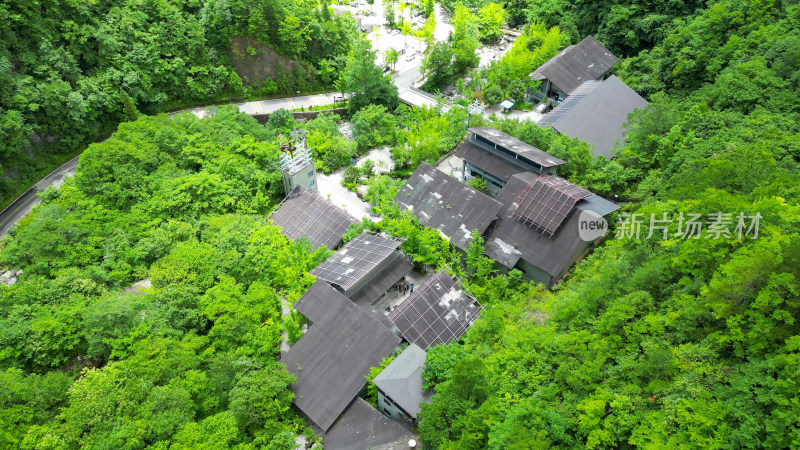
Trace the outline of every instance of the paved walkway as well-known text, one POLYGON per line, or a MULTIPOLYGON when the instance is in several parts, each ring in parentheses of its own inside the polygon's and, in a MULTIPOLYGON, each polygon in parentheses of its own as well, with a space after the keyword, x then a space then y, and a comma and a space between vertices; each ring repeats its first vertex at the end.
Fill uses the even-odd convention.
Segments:
POLYGON ((519 122, 528 121, 539 122, 544 116, 544 114, 534 111, 513 110, 508 113, 504 113, 502 109, 499 105, 495 105, 484 110, 483 117, 488 118, 494 113, 498 118, 515 119, 521 121, 519 122))
MULTIPOLYGON (((325 197, 329 198, 334 205, 343 207, 349 214, 360 220, 364 218, 377 222, 380 218, 372 215, 370 205, 359 198, 356 193, 348 189, 341 184, 344 172, 348 166, 346 166, 328 175, 317 173, 317 182, 319 193, 325 197)), ((365 160, 370 159, 376 163, 375 172, 383 172, 392 170, 393 166, 388 146, 370 150, 367 155, 361 158, 356 162, 355 166, 359 167, 363 164, 365 160)))

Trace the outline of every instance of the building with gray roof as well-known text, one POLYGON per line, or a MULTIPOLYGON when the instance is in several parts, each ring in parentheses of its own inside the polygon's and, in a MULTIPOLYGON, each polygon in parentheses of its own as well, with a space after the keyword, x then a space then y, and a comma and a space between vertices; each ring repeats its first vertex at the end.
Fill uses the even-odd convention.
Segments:
POLYGON ((472 324, 479 317, 482 307, 474 298, 465 291, 458 280, 443 270, 433 276, 417 289, 389 315, 389 319, 400 332, 406 341, 413 343, 426 350, 435 345, 446 344, 460 337, 472 324))
POLYGON ((409 449, 409 441, 414 440, 418 442, 420 438, 401 423, 388 418, 361 398, 356 398, 331 428, 323 435, 323 445, 326 450, 359 450, 363 449, 380 450, 392 450, 409 449))
POLYGON ((281 361, 297 379, 290 387, 295 392, 294 405, 320 429, 326 432, 366 385, 365 378, 371 367, 379 366, 383 359, 398 349, 401 339, 377 318, 375 314, 360 307, 324 281, 319 280, 295 303, 295 309, 305 316, 311 324, 310 329, 282 356, 281 361))
POLYGON ((579 44, 570 46, 543 64, 530 75, 530 79, 541 81, 539 89, 534 95, 535 100, 557 103, 562 101, 575 92, 585 81, 602 79, 620 59, 612 53, 591 36, 587 36, 579 44))
POLYGON ((283 233, 289 240, 307 239, 315 249, 324 246, 330 249, 338 247, 342 241, 342 237, 352 224, 359 222, 342 209, 336 206, 316 192, 302 186, 298 186, 291 191, 269 218, 273 223, 281 227, 283 233))
POLYGON ((529 279, 542 283, 549 288, 564 276, 571 266, 587 252, 594 241, 582 239, 580 233, 581 213, 585 211, 593 218, 603 217, 617 210, 618 206, 588 191, 555 176, 540 176, 530 172, 514 175, 496 198, 504 207, 495 225, 490 231, 484 247, 486 255, 495 260, 500 271, 519 269, 529 279))
POLYGON ((423 389, 422 373, 426 360, 426 351, 412 343, 374 378, 373 382, 378 389, 378 407, 380 411, 396 420, 400 420, 406 417, 416 420, 421 404, 429 399, 423 389))
POLYGON ((502 207, 501 203, 427 164, 423 162, 396 195, 394 200, 400 207, 411 211, 423 226, 437 229, 456 246, 467 251, 472 241, 472 234, 475 229, 482 235, 494 220, 502 207))
POLYGON ((624 143, 625 123, 630 113, 637 109, 645 108, 649 103, 617 77, 613 75, 583 95, 579 95, 574 100, 572 96, 550 112, 538 124, 542 126, 550 126, 557 132, 586 142, 590 144, 595 155, 602 155, 609 159, 613 157, 615 147, 624 143))
POLYGON ((381 297, 393 285, 399 281, 412 270, 413 266, 408 260, 398 249, 404 240, 367 232, 363 232, 310 272, 312 276, 327 281, 356 303, 360 305, 371 305, 381 297))
POLYGON ((541 174, 556 173, 557 167, 566 163, 562 160, 495 128, 487 127, 469 128, 470 136, 456 149, 455 154, 464 161, 463 173, 466 179, 476 178, 483 179, 491 193, 496 194, 505 184, 511 176, 522 172, 531 171, 541 174))

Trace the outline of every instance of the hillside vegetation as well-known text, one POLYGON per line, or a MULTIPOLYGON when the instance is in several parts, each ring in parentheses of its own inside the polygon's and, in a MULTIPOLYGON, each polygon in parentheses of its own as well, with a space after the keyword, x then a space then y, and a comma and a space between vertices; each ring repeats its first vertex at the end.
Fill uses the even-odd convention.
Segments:
POLYGON ((356 25, 349 16, 337 18, 316 2, 287 2, 264 0, 151 1, 147 0, 109 1, 64 1, 44 0, 39 2, 0 1, 0 184, 0 204, 4 204, 87 144, 110 133, 122 121, 135 119, 139 111, 149 114, 185 105, 220 101, 226 99, 290 93, 331 88, 345 62, 356 25), (242 80, 232 67, 228 56, 232 37, 247 35, 274 49, 284 57, 296 59, 295 74, 282 72, 265 84, 253 86, 250 80, 242 80))
POLYGON ((722 0, 699 15, 680 24, 654 49, 622 62, 619 75, 652 98, 652 106, 634 116, 625 149, 616 161, 625 168, 629 194, 637 200, 622 211, 642 214, 648 224, 650 216, 733 213, 733 229, 738 214, 762 215, 758 238, 746 237, 685 239, 677 236, 678 220, 670 226, 668 239, 650 238, 611 240, 580 264, 563 287, 552 294, 542 292, 482 297, 492 306, 466 337, 465 345, 453 344, 430 353, 424 377, 437 390, 431 405, 423 405, 421 429, 424 440, 436 448, 484 448, 619 447, 786 448, 800 446, 800 365, 800 152, 798 87, 800 83, 799 11, 798 6, 722 0))
MULTIPOLYGON (((524 55, 544 59, 579 33, 595 33, 626 54, 614 72, 652 103, 631 116, 627 144, 613 161, 591 157, 590 147, 531 124, 471 117, 471 125, 492 125, 569 161, 560 175, 606 196, 617 195, 625 202, 616 219, 642 214, 642 235, 615 237, 622 224, 552 292, 523 280, 519 271, 495 277, 478 235, 466 255, 390 203, 406 174, 423 161, 434 162, 464 138, 467 113, 456 107, 441 115, 435 110, 362 104, 397 100, 360 94, 352 119, 352 142, 342 135, 338 116, 325 115, 304 124, 319 170, 330 173, 373 146, 389 145, 397 167, 391 175, 366 176, 368 200, 384 221, 358 223, 344 236, 347 241, 366 228, 406 238, 402 248, 418 269, 450 267, 486 309, 461 341, 430 350, 423 378, 436 393, 420 414, 419 432, 428 448, 458 449, 607 448, 620 447, 791 448, 800 446, 800 36, 800 6, 790 3, 725 0, 711 3, 533 2, 505 1, 506 10, 520 21, 538 21, 523 31, 525 45, 484 73, 488 81, 503 84, 528 70, 524 55), (713 239, 704 220, 718 213, 731 214, 730 235, 713 239), (674 218, 666 233, 646 239, 650 215, 674 218), (700 238, 684 239, 685 219, 699 213, 704 221, 700 238), (739 215, 760 217, 759 229, 734 230, 739 215)), ((77 175, 60 189, 42 192, 43 203, 2 241, 0 266, 24 270, 17 285, 0 286, 0 448, 295 448, 295 438, 319 439, 292 408, 291 376, 277 360, 282 339, 298 339, 303 319, 288 308, 314 281, 308 272, 331 253, 288 240, 264 218, 285 194, 278 169, 278 136, 296 125, 286 110, 273 114, 266 125, 224 106, 214 118, 143 116, 134 110, 155 111, 174 101, 224 94, 232 73, 220 56, 230 36, 246 33, 286 55, 303 59, 323 74, 328 61, 341 61, 345 84, 369 82, 390 93, 363 42, 335 42, 334 49, 315 54, 318 32, 309 26, 307 46, 283 48, 281 30, 296 30, 297 11, 317 11, 315 3, 231 2, 51 3, 0 5, 2 41, 0 82, 7 158, 41 158, 26 147, 29 132, 52 144, 51 158, 67 153, 92 134, 130 118, 106 142, 91 145, 81 158, 77 175), (125 293, 134 282, 147 279, 152 287, 125 293), (71 112, 64 101, 96 106, 71 112)))

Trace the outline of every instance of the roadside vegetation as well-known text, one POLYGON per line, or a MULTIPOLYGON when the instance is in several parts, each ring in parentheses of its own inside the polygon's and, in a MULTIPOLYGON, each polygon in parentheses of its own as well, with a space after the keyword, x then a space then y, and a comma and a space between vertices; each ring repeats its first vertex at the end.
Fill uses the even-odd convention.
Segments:
MULTIPOLYGON (((232 98, 285 95, 331 89, 344 65, 357 29, 351 16, 334 16, 329 9, 314 2, 285 2, 266 0, 148 2, 133 0, 124 2, 6 2, 0 5, 0 105, 0 204, 6 204, 34 182, 92 142, 108 136, 121 121, 135 120, 139 113, 151 114, 187 105, 217 103, 232 98), (244 36, 270 48, 286 60, 273 79, 243 80, 231 65, 232 39, 244 36)), ((256 49, 250 46, 240 51, 256 56, 256 49)))

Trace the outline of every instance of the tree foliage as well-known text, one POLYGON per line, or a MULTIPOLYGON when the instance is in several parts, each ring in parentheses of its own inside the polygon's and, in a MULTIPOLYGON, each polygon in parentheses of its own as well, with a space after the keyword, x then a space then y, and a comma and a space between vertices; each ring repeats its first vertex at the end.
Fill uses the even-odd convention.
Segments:
POLYGON ((623 212, 649 216, 729 213, 762 214, 758 239, 681 239, 676 221, 669 226, 666 239, 611 239, 583 260, 563 285, 549 293, 511 282, 512 274, 469 285, 487 310, 465 336, 464 343, 431 350, 424 377, 436 393, 419 415, 422 440, 434 448, 675 447, 792 447, 797 441, 797 400, 798 308, 800 304, 798 220, 800 209, 797 103, 787 100, 797 89, 789 42, 793 42, 798 19, 796 6, 722 1, 674 28, 653 49, 621 62, 621 75, 650 96, 651 106, 630 116, 626 144, 612 162, 593 158, 584 145, 540 128, 503 119, 489 123, 569 162, 558 173, 596 192, 615 193, 630 200, 623 212))
POLYGON ((126 1, 61 2, 48 0, 37 4, 10 2, 0 7, 0 100, 0 163, 4 170, 0 183, 0 199, 4 203, 28 185, 71 157, 85 145, 109 134, 122 122, 135 120, 139 112, 151 114, 180 106, 247 95, 294 94, 296 90, 331 88, 333 80, 327 72, 341 69, 356 32, 355 22, 349 15, 333 16, 327 7, 314 2, 283 2, 274 0, 126 1), (295 58, 294 73, 285 74, 275 84, 244 87, 242 78, 234 71, 229 56, 232 38, 253 38, 288 58, 295 58))
POLYGON ((4 393, 0 404, 3 446, 32 447, 42 445, 66 448, 101 446, 194 445, 199 442, 230 446, 251 443, 287 442, 299 433, 313 434, 290 409, 292 376, 276 360, 284 326, 280 303, 298 298, 312 282, 307 272, 329 253, 286 241, 277 228, 262 219, 282 196, 275 131, 228 107, 210 119, 198 120, 193 115, 146 117, 124 124, 109 141, 91 146, 81 159, 78 172, 15 230, 0 254, 1 264, 25 270, 18 283, 1 289, 0 367, 4 368, 0 380, 4 393), (123 288, 145 277, 153 286, 143 292, 124 293, 123 288))
POLYGON ((383 105, 390 109, 394 109, 399 101, 396 87, 388 76, 383 75, 381 68, 375 65, 375 53, 370 47, 370 43, 365 39, 360 39, 353 43, 353 48, 348 56, 347 64, 341 74, 338 84, 339 91, 350 96, 348 100, 348 110, 353 113, 371 104, 383 105))

